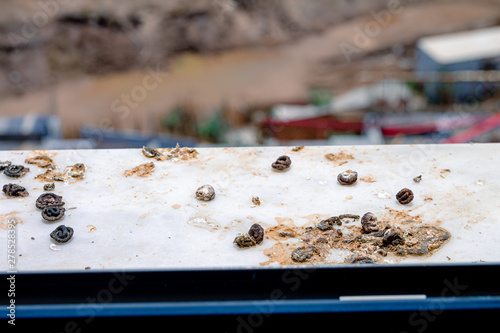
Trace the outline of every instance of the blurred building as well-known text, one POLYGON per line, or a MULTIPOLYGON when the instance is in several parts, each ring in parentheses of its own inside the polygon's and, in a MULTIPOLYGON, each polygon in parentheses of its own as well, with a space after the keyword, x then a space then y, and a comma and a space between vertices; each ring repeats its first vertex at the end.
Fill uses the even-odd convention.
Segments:
POLYGON ((56 116, 50 115, 30 114, 25 116, 11 117, 0 117, 0 149, 16 149, 24 145, 33 146, 38 146, 42 142, 46 140, 60 140, 62 137, 61 120, 56 116))
MULTIPOLYGON (((422 74, 432 72, 475 71, 500 70, 500 27, 490 28, 421 38, 417 44, 416 72, 422 74)), ((478 100, 483 100, 487 96, 491 96, 495 88, 494 83, 477 80, 471 80, 467 82, 467 77, 459 82, 425 82, 425 92, 431 103, 468 103, 478 100)))

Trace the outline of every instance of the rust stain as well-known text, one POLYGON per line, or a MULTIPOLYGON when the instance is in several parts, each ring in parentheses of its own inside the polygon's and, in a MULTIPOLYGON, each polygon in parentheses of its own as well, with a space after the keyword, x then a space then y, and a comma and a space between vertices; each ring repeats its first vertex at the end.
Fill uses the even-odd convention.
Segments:
POLYGON ((0 215, 0 220, 1 220, 0 224, 0 228, 4 229, 2 230, 7 230, 8 228, 9 223, 11 223, 15 226, 18 224, 24 224, 23 220, 16 215, 21 212, 18 211, 13 211, 7 214, 0 215))
POLYGON ((150 212, 145 212, 147 213, 144 213, 138 217, 141 219, 144 219, 152 213, 150 212))
POLYGON ((293 219, 286 217, 275 217, 275 219, 281 226, 281 224, 291 226, 295 226, 293 219))
POLYGON ((328 160, 334 162, 335 167, 336 166, 340 166, 344 164, 348 163, 349 160, 353 160, 354 156, 351 154, 347 153, 343 150, 338 153, 335 154, 331 153, 326 154, 325 157, 328 160))
POLYGON ((423 196, 424 202, 429 202, 433 201, 433 198, 428 196, 423 196))
POLYGON ((145 163, 124 172, 124 177, 129 177, 135 174, 140 177, 147 177, 151 175, 154 171, 155 170, 155 166, 153 162, 149 162, 151 163, 145 163))
POLYGON ((51 166, 47 168, 46 172, 36 176, 35 179, 39 180, 43 182, 52 182, 57 181, 68 182, 73 183, 85 179, 85 174, 87 167, 81 163, 77 163, 77 164, 70 166, 65 167, 64 172, 57 172, 53 171, 54 166, 51 163, 51 166))
POLYGON ((444 179, 448 173, 451 173, 451 170, 449 169, 441 169, 440 172, 440 177, 444 179))
POLYGON ((361 176, 360 181, 367 182, 376 182, 377 180, 372 176, 364 176, 366 177, 362 177, 361 176))
POLYGON ((324 214, 309 214, 311 215, 302 216, 300 217, 308 220, 310 224, 316 224, 320 222, 320 221, 328 218, 332 215, 324 214))
POLYGON ((45 154, 37 154, 37 155, 29 157, 24 162, 28 164, 32 164, 36 165, 41 168, 55 168, 53 160, 51 157, 45 154))
POLYGON ((390 220, 396 223, 406 224, 413 223, 423 223, 421 215, 417 215, 413 216, 407 213, 407 211, 400 211, 386 207, 385 206, 386 210, 385 214, 381 214, 381 217, 387 220, 390 220))

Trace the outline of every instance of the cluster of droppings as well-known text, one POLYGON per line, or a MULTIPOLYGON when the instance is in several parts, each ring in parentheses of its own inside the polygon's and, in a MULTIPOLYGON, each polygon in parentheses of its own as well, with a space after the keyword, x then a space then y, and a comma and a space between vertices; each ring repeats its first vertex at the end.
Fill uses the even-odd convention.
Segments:
MULTIPOLYGON (((347 251, 352 254, 344 259, 344 263, 373 263, 380 262, 390 254, 399 256, 418 255, 429 253, 440 247, 450 236, 448 232, 441 228, 419 224, 408 228, 407 224, 416 221, 412 217, 400 224, 397 219, 398 215, 407 213, 393 211, 394 219, 386 219, 380 220, 371 212, 366 213, 362 216, 355 214, 343 214, 323 219, 313 226, 297 227, 293 225, 280 224, 269 228, 265 231, 259 224, 254 224, 248 232, 238 234, 233 242, 238 248, 248 248, 262 243, 265 237, 277 241, 275 245, 263 252, 270 258, 265 264, 276 262, 283 264, 328 262, 328 254, 334 249, 347 251), (359 220, 360 224, 345 224, 359 220)), ((215 197, 215 191, 213 186, 207 184, 198 188, 194 194, 197 199, 203 201, 212 201, 215 197)), ((347 170, 337 175, 337 180, 340 185, 354 185, 358 178, 358 173, 353 170, 347 170)), ((284 155, 279 157, 271 165, 274 170, 279 171, 288 170, 292 163, 290 157, 284 155)), ((396 199, 402 204, 407 204, 412 201, 414 195, 412 191, 406 188, 396 194, 396 199)), ((189 220, 187 224, 212 230, 217 230, 206 219, 199 217, 189 220)), ((162 158, 163 153, 156 149, 144 147, 142 152, 147 158, 162 158)), ((353 159, 352 155, 342 152, 338 155, 330 154, 324 156, 329 160, 333 161, 353 159)), ((262 200, 254 196, 252 200, 252 207, 260 205, 262 200)), ((375 178, 367 176, 361 179, 366 182, 374 182, 375 178)), ((304 147, 300 147, 292 151, 300 151, 304 147)))
POLYGON ((257 243, 255 244, 261 244, 264 239, 264 234, 265 232, 263 228, 260 224, 256 223, 254 223, 250 228, 248 232, 248 233, 252 239, 257 243))
POLYGON ((76 164, 68 166, 64 168, 63 172, 56 172, 53 168, 49 168, 43 173, 36 176, 35 179, 39 180, 43 182, 51 183, 57 181, 59 182, 72 183, 85 179, 86 166, 82 163, 76 163, 76 164))
POLYGON ((44 193, 37 198, 36 203, 36 207, 42 210, 41 214, 43 219, 50 222, 60 220, 63 216, 64 218, 65 208, 61 207, 66 203, 62 200, 62 196, 59 196, 53 193, 44 193))
POLYGON ((265 232, 263 227, 259 223, 254 223, 250 228, 247 233, 237 235, 233 242, 237 246, 240 248, 245 248, 254 246, 262 243, 264 239, 265 232))
POLYGON ((326 230, 330 230, 334 228, 334 226, 338 226, 342 225, 342 223, 339 217, 335 216, 327 219, 323 220, 318 223, 317 228, 324 231, 326 230))
MULTIPOLYGON (((69 180, 77 181, 86 178, 84 176, 86 169, 85 165, 81 163, 66 167, 63 172, 55 172, 56 166, 52 158, 56 153, 49 154, 43 151, 34 151, 35 155, 25 159, 25 163, 35 165, 39 168, 46 169, 45 173, 36 176, 35 179, 48 182, 59 181, 67 182, 69 180)), ((41 215, 44 220, 48 222, 53 222, 62 219, 65 213, 64 202, 61 196, 48 192, 40 195, 35 201, 35 206, 41 210, 41 215)), ((0 162, 0 169, 7 177, 16 178, 22 177, 31 170, 21 165, 15 165, 8 161, 0 162)), ((74 232, 72 228, 60 225, 48 235, 57 243, 67 243, 72 237, 74 232)), ((25 187, 18 184, 9 183, 3 186, 2 190, 7 196, 18 197, 27 197, 29 194, 25 187)), ((54 183, 44 184, 44 191, 51 191, 55 189, 54 183)))
MULTIPOLYGON (((233 242, 238 248, 247 248, 262 244, 265 239, 273 239, 277 244, 263 251, 270 259, 265 264, 276 262, 281 264, 314 263, 329 263, 328 254, 334 249, 349 252, 343 262, 348 263, 373 263, 382 262, 389 256, 399 258, 407 256, 421 256, 432 252, 441 247, 450 237, 449 232, 442 228, 414 222, 411 218, 402 223, 396 219, 377 217, 374 213, 369 212, 362 215, 352 214, 343 214, 322 219, 313 225, 298 226, 287 224, 279 224, 266 230, 258 223, 254 223, 247 232, 237 235, 233 242)), ((53 181, 82 180, 85 176, 86 166, 81 163, 66 167, 63 172, 54 172, 57 167, 49 154, 40 154, 27 158, 25 162, 48 170, 34 178, 50 183, 44 185, 44 191, 52 191, 55 187, 53 181)), ((184 160, 197 157, 198 153, 195 149, 177 146, 175 148, 163 149, 144 147, 141 153, 146 157, 159 161, 172 160, 184 160)), ((50 193, 44 193, 36 201, 37 207, 42 210, 42 217, 49 222, 61 219, 65 212, 63 197, 50 193)), ((49 236, 57 243, 66 243, 73 237, 74 229, 61 224, 49 236)), ((148 177, 155 171, 155 165, 152 161, 125 171, 124 176, 148 177)), ((0 163, 2 170, 8 177, 22 177, 30 169, 7 161, 0 163)), ((195 197, 202 201, 212 201, 215 197, 215 191, 213 186, 206 184, 195 190, 195 197)), ((214 231, 222 228, 219 224, 198 216, 188 221, 190 225, 214 231)), ((358 173, 353 170, 347 170, 337 175, 337 180, 340 185, 354 185, 358 179, 358 173)), ((284 171, 290 169, 292 162, 289 156, 284 155, 279 157, 270 165, 274 171, 284 171)), ((325 158, 341 166, 355 157, 343 151, 337 154, 326 154, 325 158)), ((14 196, 27 196, 27 191, 21 185, 9 184, 2 189, 6 194, 14 196)), ((410 189, 404 188, 395 197, 400 204, 409 204, 415 196, 410 189)), ((257 197, 252 197, 252 206, 260 206, 261 200, 257 197)), ((366 176, 359 179, 366 182, 374 182, 375 178, 366 176)), ((304 146, 292 148, 293 152, 301 151, 304 146)), ((421 175, 413 180, 418 183, 421 179, 421 175)))
POLYGON ((194 158, 197 158, 198 154, 197 150, 193 148, 185 147, 180 147, 178 143, 175 148, 168 148, 164 149, 164 154, 166 155, 167 159, 175 160, 176 159, 182 160, 186 160, 194 158))
MULTIPOLYGON (((239 248, 253 247, 263 243, 265 239, 272 239, 277 242, 270 248, 263 250, 269 259, 265 264, 276 262, 282 264, 313 263, 330 263, 329 254, 334 249, 349 253, 344 259, 343 263, 373 263, 382 262, 387 258, 402 258, 408 256, 421 256, 431 253, 442 246, 450 237, 449 232, 440 227, 422 224, 418 217, 410 217, 403 221, 397 218, 405 212, 390 211, 388 216, 382 216, 369 212, 362 215, 352 214, 343 214, 322 219, 316 223, 299 227, 292 224, 279 224, 265 230, 260 224, 254 223, 247 232, 237 235, 233 242, 239 248)), ((25 159, 25 163, 34 165, 47 170, 34 178, 50 183, 44 185, 44 191, 54 191, 54 181, 80 180, 85 178, 86 165, 80 163, 66 167, 63 172, 54 172, 57 167, 49 154, 39 154, 25 159)), ((42 217, 49 222, 56 221, 64 217, 65 211, 63 198, 53 193, 44 193, 36 201, 36 206, 42 210, 42 217)), ((174 160, 185 160, 198 157, 196 149, 178 146, 174 148, 163 149, 144 147, 141 154, 157 161, 174 160)), ((17 178, 25 175, 30 169, 20 165, 13 165, 10 161, 0 162, 0 169, 7 176, 17 178)), ((60 225, 49 234, 56 243, 66 243, 72 238, 74 231, 71 227, 60 225)), ((152 161, 140 165, 124 172, 125 176, 149 177, 154 171, 156 166, 152 161)), ((203 217, 189 219, 189 225, 213 231, 220 230, 220 225, 203 217)), ((215 188, 209 184, 199 187, 195 192, 195 197, 202 201, 212 201, 215 197, 215 188)), ((353 170, 347 170, 337 175, 337 180, 340 185, 354 185, 358 179, 358 173, 353 170)), ((325 158, 340 166, 355 158, 354 156, 342 151, 337 154, 326 154, 325 158)), ((284 155, 279 157, 270 165, 274 171, 290 170, 292 162, 289 156, 284 155)), ((28 196, 25 188, 16 184, 6 184, 3 189, 4 193, 11 196, 28 196)), ((414 195, 410 189, 404 188, 395 196, 398 202, 405 205, 413 201, 414 195)), ((262 203, 259 197, 252 197, 252 206, 258 206, 262 203)), ((365 182, 374 182, 375 178, 368 176, 359 178, 365 182)), ((291 149, 294 153, 303 150, 304 145, 291 149)), ((414 178, 414 183, 422 180, 420 176, 414 178)), ((442 173, 451 172, 446 168, 442 173)))
POLYGON ((348 217, 353 219, 360 216, 353 214, 345 214, 324 219, 317 224, 298 227, 293 224, 281 224, 266 229, 266 238, 277 241, 274 245, 263 252, 270 258, 263 265, 274 263, 286 265, 301 263, 317 264, 322 263, 334 264, 339 263, 380 263, 389 258, 395 261, 410 256, 418 256, 429 255, 445 244, 450 237, 450 233, 443 228, 420 223, 419 217, 413 217, 406 213, 393 210, 389 210, 379 218, 374 214, 370 212, 364 214, 360 219, 360 223, 345 225, 340 217, 348 217), (328 257, 332 250, 340 250, 349 253, 342 262, 334 261, 328 257))
POLYGON ((76 163, 75 165, 69 166, 64 169, 64 173, 69 177, 73 179, 81 180, 85 178, 85 176, 86 166, 82 163, 76 163))
MULTIPOLYGON (((198 154, 195 148, 181 147, 177 144, 175 148, 161 148, 143 147, 141 151, 144 156, 148 158, 152 158, 158 161, 163 161, 170 160, 174 161, 183 160, 181 161, 197 158, 198 154)), ((155 164, 152 162, 148 162, 137 166, 124 172, 124 177, 129 177, 135 175, 142 177, 148 177, 153 173, 155 169, 155 164)))
MULTIPOLYGON (((35 203, 36 207, 42 211, 41 215, 44 220, 48 222, 53 222, 62 219, 65 215, 66 210, 63 206, 65 205, 65 201, 62 201, 63 197, 53 193, 43 193, 37 198, 35 203)), ((50 237, 54 240, 54 242, 59 244, 66 243, 72 238, 74 232, 72 228, 64 225, 60 225, 50 233, 50 237)))
POLYGON ((186 160, 198 157, 198 152, 193 148, 185 147, 181 147, 177 143, 175 148, 163 148, 165 149, 147 147, 143 147, 142 151, 143 155, 149 158, 153 158, 158 161, 173 160, 173 161, 180 160, 186 160))
MULTIPOLYGON (((55 163, 53 158, 57 153, 49 153, 45 151, 34 151, 35 155, 26 158, 25 163, 35 165, 39 168, 45 169, 45 172, 37 175, 35 179, 45 182, 50 183, 58 181, 58 182, 73 183, 85 179, 86 166, 82 163, 78 163, 71 165, 65 167, 62 172, 58 171, 58 167, 55 163)), ((46 191, 54 190, 52 189, 47 189, 46 191)))

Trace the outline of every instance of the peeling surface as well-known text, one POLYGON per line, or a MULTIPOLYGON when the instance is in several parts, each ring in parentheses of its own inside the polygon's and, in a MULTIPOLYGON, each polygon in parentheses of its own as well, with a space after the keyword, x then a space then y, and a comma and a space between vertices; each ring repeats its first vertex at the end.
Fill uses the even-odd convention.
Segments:
POLYGON ((221 225, 214 221, 209 220, 205 217, 196 217, 189 219, 187 222, 187 224, 195 227, 205 229, 209 231, 216 231, 220 229, 221 229, 221 225))

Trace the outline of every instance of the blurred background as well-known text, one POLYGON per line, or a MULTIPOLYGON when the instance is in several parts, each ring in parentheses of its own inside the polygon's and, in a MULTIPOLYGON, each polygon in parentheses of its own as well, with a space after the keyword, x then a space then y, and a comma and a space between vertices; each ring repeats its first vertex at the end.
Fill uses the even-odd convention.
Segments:
POLYGON ((402 144, 423 143, 500 142, 500 92, 500 0, 455 0, 451 1, 399 0, 136 0, 0 0, 0 149, 49 149, 102 148, 192 146, 320 145, 402 144))

